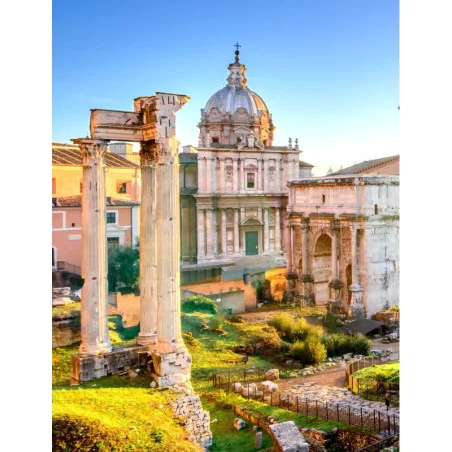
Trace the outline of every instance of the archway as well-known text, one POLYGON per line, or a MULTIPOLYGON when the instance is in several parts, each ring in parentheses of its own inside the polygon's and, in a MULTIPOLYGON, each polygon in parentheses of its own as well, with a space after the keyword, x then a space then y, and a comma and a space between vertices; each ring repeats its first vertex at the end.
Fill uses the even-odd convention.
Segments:
POLYGON ((332 276, 331 249, 331 238, 326 234, 322 234, 317 240, 314 253, 313 271, 314 285, 316 304, 323 305, 327 304, 329 301, 329 291, 328 284, 331 280, 332 276))

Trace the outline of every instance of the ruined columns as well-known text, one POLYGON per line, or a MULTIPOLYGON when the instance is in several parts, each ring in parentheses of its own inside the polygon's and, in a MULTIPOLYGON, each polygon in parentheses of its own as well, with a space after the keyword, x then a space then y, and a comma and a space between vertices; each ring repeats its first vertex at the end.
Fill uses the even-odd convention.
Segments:
POLYGON ((315 298, 313 292, 313 284, 314 280, 312 276, 309 271, 309 233, 310 227, 309 222, 309 218, 304 218, 301 223, 302 237, 302 274, 299 279, 300 283, 300 287, 301 303, 302 307, 305 306, 311 306, 315 305, 315 298))
POLYGON ((340 229, 340 220, 334 219, 332 222, 331 229, 332 233, 331 238, 331 246, 332 274, 332 278, 328 285, 329 289, 329 294, 330 308, 335 308, 340 306, 341 300, 341 292, 343 285, 339 278, 338 253, 338 240, 340 229))
POLYGON ((296 283, 298 276, 297 272, 293 270, 293 255, 294 251, 293 247, 294 243, 293 236, 293 225, 289 219, 285 222, 286 234, 286 258, 287 264, 286 281, 286 293, 287 301, 291 303, 295 300, 296 290, 296 283))
POLYGON ((351 242, 352 264, 352 284, 348 287, 351 292, 351 300, 350 305, 348 309, 348 316, 355 319, 365 317, 364 307, 362 303, 362 287, 359 283, 358 274, 358 258, 357 235, 358 230, 355 222, 350 228, 351 230, 351 242))
POLYGON ((157 204, 156 200, 157 188, 156 166, 157 164, 157 149, 155 143, 147 142, 142 142, 140 150, 141 170, 141 201, 140 224, 140 331, 137 340, 138 345, 155 347, 157 340, 157 275, 156 222, 157 218, 156 214, 157 204))
POLYGON ((81 303, 81 344, 79 350, 79 356, 93 356, 106 354, 113 349, 108 334, 108 275, 106 232, 106 198, 105 175, 105 155, 108 141, 91 139, 74 139, 73 142, 79 145, 82 152, 83 178, 82 209, 82 276, 85 280, 82 288, 81 303))

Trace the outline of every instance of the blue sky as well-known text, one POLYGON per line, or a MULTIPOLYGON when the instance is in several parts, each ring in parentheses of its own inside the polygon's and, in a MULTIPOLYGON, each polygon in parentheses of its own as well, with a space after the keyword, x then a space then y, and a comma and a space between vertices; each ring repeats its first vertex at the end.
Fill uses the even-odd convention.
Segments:
POLYGON ((247 67, 248 86, 263 98, 271 112, 276 126, 274 145, 285 145, 289 137, 298 137, 302 152, 301 159, 315 165, 314 174, 323 175, 331 165, 334 170, 361 161, 399 153, 399 5, 397 0, 364 0, 259 1, 227 2, 194 0, 165 2, 137 1, 53 1, 52 34, 52 92, 53 141, 67 142, 72 138, 86 136, 89 129, 89 109, 94 108, 132 110, 133 98, 163 91, 187 94, 192 98, 178 114, 177 136, 182 145, 197 144, 199 113, 211 95, 225 85, 228 64, 234 61, 235 42, 242 44, 240 59, 247 67))

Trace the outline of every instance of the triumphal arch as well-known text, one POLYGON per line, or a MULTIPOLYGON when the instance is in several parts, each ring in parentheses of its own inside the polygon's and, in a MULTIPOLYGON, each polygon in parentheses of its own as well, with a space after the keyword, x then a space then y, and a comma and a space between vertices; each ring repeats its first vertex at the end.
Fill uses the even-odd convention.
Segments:
POLYGON ((157 92, 154 96, 134 98, 134 112, 91 109, 90 128, 90 137, 71 140, 80 146, 83 157, 82 240, 82 276, 85 281, 82 290, 81 315, 81 342, 79 353, 72 356, 72 382, 78 383, 110 374, 129 365, 136 365, 139 355, 148 352, 152 355, 153 377, 160 386, 170 386, 175 385, 190 386, 191 358, 182 340, 180 315, 179 204, 178 143, 175 138, 176 114, 189 99, 186 95, 157 92), (140 258, 140 331, 136 346, 119 349, 113 348, 108 336, 108 304, 105 169, 105 154, 110 140, 140 142, 141 177, 140 258))

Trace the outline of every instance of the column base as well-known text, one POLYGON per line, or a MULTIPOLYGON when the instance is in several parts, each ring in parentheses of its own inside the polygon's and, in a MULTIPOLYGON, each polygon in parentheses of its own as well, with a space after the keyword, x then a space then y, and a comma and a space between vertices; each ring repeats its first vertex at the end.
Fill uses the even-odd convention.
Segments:
POLYGON ((329 303, 335 303, 337 304, 341 302, 342 294, 342 289, 344 285, 341 281, 337 279, 334 279, 328 284, 330 297, 329 303))
POLYGON ((111 352, 113 347, 109 340, 93 344, 81 344, 79 348, 79 355, 84 357, 97 356, 104 355, 111 352))
POLYGON ((92 356, 83 356, 79 354, 72 355, 71 360, 71 384, 75 385, 123 371, 128 367, 134 368, 141 367, 146 365, 147 347, 132 346, 130 347, 116 347, 110 352, 102 355, 92 356))
POLYGON ((356 320, 357 319, 362 319, 366 318, 366 313, 363 305, 361 304, 355 304, 349 306, 347 312, 347 318, 350 319, 356 320))
POLYGON ((138 337, 137 338, 137 345, 142 346, 146 346, 150 349, 154 349, 157 345, 157 334, 145 334, 139 333, 138 337))
POLYGON ((192 359, 184 345, 183 347, 175 347, 173 352, 156 352, 152 353, 152 358, 154 370, 151 376, 156 383, 161 387, 180 386, 192 389, 190 380, 191 378, 191 367, 192 359))

